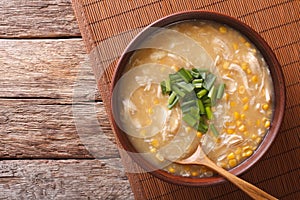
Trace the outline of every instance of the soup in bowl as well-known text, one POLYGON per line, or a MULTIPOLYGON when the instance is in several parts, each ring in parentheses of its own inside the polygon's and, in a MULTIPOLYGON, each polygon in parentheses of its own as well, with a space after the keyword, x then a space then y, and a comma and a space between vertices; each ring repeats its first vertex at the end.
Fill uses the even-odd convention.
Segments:
POLYGON ((184 159, 191 155, 199 145, 211 160, 221 167, 228 170, 237 175, 243 172, 255 163, 266 151, 274 139, 282 120, 285 102, 284 83, 280 67, 273 53, 261 37, 245 24, 233 18, 218 13, 199 11, 192 11, 175 14, 159 20, 148 27, 134 39, 120 59, 113 79, 112 106, 115 131, 122 146, 145 170, 162 179, 173 183, 189 185, 205 185, 219 182, 224 180, 206 166, 177 164, 176 160, 184 159))

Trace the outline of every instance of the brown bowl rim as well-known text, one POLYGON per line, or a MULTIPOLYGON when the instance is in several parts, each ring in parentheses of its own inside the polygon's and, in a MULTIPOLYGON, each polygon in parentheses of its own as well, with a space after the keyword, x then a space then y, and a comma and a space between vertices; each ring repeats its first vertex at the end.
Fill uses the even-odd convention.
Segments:
MULTIPOLYGON (((261 53, 268 65, 273 82, 274 94, 274 111, 271 126, 258 148, 256 149, 254 154, 234 168, 230 170, 231 173, 237 176, 245 172, 255 164, 266 152, 270 147, 277 135, 284 116, 285 104, 286 97, 285 96, 285 83, 281 67, 275 55, 270 47, 264 39, 252 28, 243 22, 235 18, 225 14, 213 11, 199 10, 192 10, 188 11, 182 11, 164 17, 152 23, 142 30, 129 44, 121 56, 118 62, 112 79, 111 88, 111 94, 112 94, 114 87, 121 76, 123 68, 132 54, 133 52, 129 50, 139 45, 141 41, 152 33, 149 29, 151 27, 164 27, 177 22, 181 21, 198 19, 203 20, 214 21, 218 23, 225 24, 240 32, 247 37, 247 39, 251 41, 261 53)), ((225 178, 218 176, 203 178, 196 178, 176 176, 162 170, 157 170, 154 166, 139 155, 132 156, 132 158, 141 167, 156 177, 167 182, 179 185, 194 186, 205 186, 214 184, 224 182, 225 178)), ((121 144, 123 149, 130 152, 137 152, 133 146, 114 120, 113 116, 111 116, 112 120, 112 124, 119 141, 121 144)), ((114 103, 112 98, 111 105, 111 110, 114 103)))

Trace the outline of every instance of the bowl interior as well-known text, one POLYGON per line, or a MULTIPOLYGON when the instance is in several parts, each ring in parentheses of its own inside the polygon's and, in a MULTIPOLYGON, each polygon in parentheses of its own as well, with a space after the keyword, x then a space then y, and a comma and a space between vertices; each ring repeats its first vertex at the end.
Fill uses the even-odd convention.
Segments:
MULTIPOLYGON (((229 171, 237 176, 244 172, 256 163, 264 154, 270 146, 275 138, 281 124, 284 115, 285 99, 285 92, 284 81, 280 65, 271 49, 261 36, 247 25, 232 17, 218 13, 206 11, 189 11, 187 12, 181 12, 163 18, 146 27, 129 45, 120 59, 114 74, 112 82, 112 90, 122 75, 125 67, 129 59, 134 52, 130 49, 134 49, 140 45, 140 43, 153 33, 153 29, 149 27, 164 27, 174 23, 186 20, 193 20, 197 19, 214 21, 223 24, 225 24, 237 30, 247 37, 256 47, 260 51, 266 62, 269 68, 273 83, 274 91, 274 108, 273 117, 270 128, 258 148, 256 149, 254 154, 234 168, 229 171)), ((218 176, 214 176, 209 178, 192 178, 173 175, 162 170, 158 170, 141 156, 138 154, 132 157, 140 166, 162 180, 177 184, 194 186, 209 185, 224 181, 224 178, 218 176)), ((122 146, 127 152, 137 152, 123 131, 119 128, 115 122, 113 122, 113 127, 122 146)), ((113 99, 111 103, 115 104, 116 99, 113 99)))

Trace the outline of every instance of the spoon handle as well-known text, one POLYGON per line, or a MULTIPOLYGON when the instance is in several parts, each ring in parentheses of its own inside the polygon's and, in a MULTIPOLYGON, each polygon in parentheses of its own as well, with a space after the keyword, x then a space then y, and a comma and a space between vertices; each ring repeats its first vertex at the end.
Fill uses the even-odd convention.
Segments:
POLYGON ((272 200, 276 200, 278 199, 274 197, 262 190, 255 186, 251 184, 232 174, 224 169, 220 167, 219 167, 211 161, 209 160, 208 162, 206 159, 205 165, 208 167, 213 169, 214 170, 222 176, 227 179, 238 187, 254 199, 258 200, 263 199, 272 200))

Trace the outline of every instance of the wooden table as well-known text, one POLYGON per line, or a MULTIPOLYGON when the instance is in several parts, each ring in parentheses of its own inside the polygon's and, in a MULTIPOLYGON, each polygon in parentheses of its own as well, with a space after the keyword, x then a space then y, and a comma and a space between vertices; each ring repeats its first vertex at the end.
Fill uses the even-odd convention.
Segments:
MULTIPOLYGON (((84 145, 76 129, 74 116, 73 101, 73 94, 78 84, 78 75, 87 59, 86 53, 72 8, 70 0, 35 0, 31 1, 3 0, 0 3, 0 156, 0 199, 133 199, 133 195, 121 164, 117 148, 111 143, 103 143, 98 147, 106 153, 95 159, 84 145)), ((101 99, 95 89, 86 92, 74 103, 84 108, 96 107, 99 121, 106 122, 107 118, 101 99)), ((95 79, 91 67, 87 67, 83 76, 85 83, 95 84, 95 79)), ((110 132, 110 127, 108 123, 102 123, 103 131, 110 132)))
POLYGON ((299 0, 181 0, 76 0, 78 16, 85 11, 86 17, 80 18, 81 30, 85 31, 82 40, 72 8, 71 0, 0 0, 0 7, 0 199, 134 199, 134 195, 138 199, 182 199, 188 196, 197 199, 248 199, 241 191, 229 183, 220 184, 214 187, 198 188, 191 188, 167 184, 147 174, 128 174, 128 180, 119 155, 105 111, 104 104, 97 90, 94 75, 85 48, 90 51, 92 47, 108 37, 135 28, 141 28, 155 20, 168 14, 186 9, 206 9, 230 14, 247 23, 266 39, 281 63, 287 86, 286 116, 277 139, 266 155, 250 170, 240 177, 285 200, 300 199, 299 174, 300 165, 299 158, 300 147, 299 122, 300 104, 299 91, 300 87, 299 52, 299 0), (116 22, 126 22, 124 26, 114 26, 116 22), (91 14, 100 7, 102 12, 91 14), (91 40, 87 37, 88 33, 93 36, 91 40), (98 34, 98 29, 104 33, 98 34))

